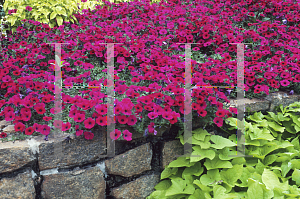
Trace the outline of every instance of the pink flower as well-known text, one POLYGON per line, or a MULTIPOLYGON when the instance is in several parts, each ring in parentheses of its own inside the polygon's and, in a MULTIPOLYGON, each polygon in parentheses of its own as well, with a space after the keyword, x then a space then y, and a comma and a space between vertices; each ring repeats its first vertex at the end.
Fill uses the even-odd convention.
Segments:
POLYGON ((117 129, 116 128, 114 132, 113 130, 110 134, 111 139, 116 140, 121 136, 121 131, 120 131, 117 129))
POLYGON ((25 125, 23 123, 19 122, 17 123, 16 123, 14 127, 15 131, 18 131, 23 132, 25 129, 25 125))
POLYGON ((90 132, 84 132, 85 139, 90 140, 92 140, 94 136, 94 134, 90 132))
POLYGON ((223 119, 219 117, 215 117, 214 120, 213 120, 215 124, 219 127, 223 126, 223 119))
POLYGON ((27 5, 26 10, 31 11, 32 9, 32 7, 28 6, 27 5))
POLYGON ((89 129, 93 128, 95 124, 95 120, 90 117, 91 118, 89 118, 84 121, 85 127, 85 128, 89 129))
POLYGON ((50 132, 50 127, 47 125, 41 125, 40 132, 40 133, 44 135, 48 135, 50 132))
POLYGON ((76 136, 79 136, 83 134, 83 130, 77 130, 76 132, 76 136))
POLYGON ((128 130, 124 130, 123 133, 123 138, 127 141, 131 141, 132 140, 132 136, 131 138, 132 134, 132 132, 131 134, 128 130))
POLYGON ((280 81, 280 83, 282 86, 286 86, 290 85, 290 82, 287 80, 284 80, 280 81))

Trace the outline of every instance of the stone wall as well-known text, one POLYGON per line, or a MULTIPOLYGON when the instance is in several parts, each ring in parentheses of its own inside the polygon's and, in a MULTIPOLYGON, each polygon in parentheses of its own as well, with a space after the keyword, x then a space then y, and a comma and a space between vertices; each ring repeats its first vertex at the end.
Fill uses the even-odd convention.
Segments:
MULTIPOLYGON (((44 136, 34 136, 28 139, 22 141, 8 142, 0 143, 0 199, 18 198, 27 199, 37 199, 41 198, 50 199, 58 198, 87 199, 103 198, 112 199, 144 199, 154 191, 154 186, 159 182, 161 172, 171 161, 175 160, 177 155, 184 155, 183 147, 176 138, 179 129, 173 125, 172 126, 159 129, 157 135, 150 134, 146 137, 138 133, 133 133, 133 140, 129 142, 125 141, 115 141, 115 157, 105 157, 107 144, 106 127, 98 127, 91 129, 95 136, 92 140, 85 140, 82 136, 78 137, 71 136, 69 140, 65 139, 69 134, 61 134, 55 137, 49 137, 48 141, 44 140, 44 136)), ((279 92, 272 94, 265 100, 252 100, 244 99, 245 105, 252 111, 269 111, 273 110, 275 106, 281 103, 285 106, 300 100, 299 96, 293 95, 287 95, 279 92)), ((14 129, 12 123, 0 120, 0 132, 5 132, 9 134, 14 134, 14 129)))

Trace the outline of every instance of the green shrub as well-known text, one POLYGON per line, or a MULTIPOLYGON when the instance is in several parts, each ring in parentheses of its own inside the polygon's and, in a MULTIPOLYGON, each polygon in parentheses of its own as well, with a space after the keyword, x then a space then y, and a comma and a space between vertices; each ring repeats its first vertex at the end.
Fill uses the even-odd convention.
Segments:
POLYGON ((71 22, 77 22, 76 18, 71 16, 75 13, 82 11, 83 9, 94 8, 98 4, 100 5, 104 3, 101 0, 100 2, 94 1, 81 2, 81 0, 63 0, 59 1, 49 0, 7 0, 4 4, 4 10, 7 17, 7 22, 8 20, 10 26, 9 31, 11 27, 12 32, 15 32, 18 26, 22 25, 21 19, 22 20, 24 19, 38 21, 42 23, 48 24, 51 28, 62 25, 64 21, 71 22), (17 9, 17 12, 12 14, 8 15, 8 11, 13 9, 17 9), (33 9, 30 11, 26 10, 27 5, 33 9), (77 9, 79 5, 80 9, 77 9))
MULTIPOLYGON (((236 136, 233 131, 231 136, 227 139, 220 136, 208 134, 206 130, 200 129, 193 131, 192 137, 188 142, 193 144, 191 156, 183 156, 178 158, 169 164, 161 173, 161 181, 155 187, 156 190, 146 199, 178 199, 185 198, 189 199, 210 198, 218 199, 241 198, 255 199, 259 198, 263 199, 278 198, 300 198, 300 148, 298 131, 300 131, 300 102, 296 102, 285 108, 280 105, 278 115, 268 112, 269 116, 263 115, 259 112, 246 118, 249 122, 245 121, 245 153, 254 157, 249 157, 229 156, 236 155, 236 136), (200 155, 200 157, 193 157, 193 155, 200 155)), ((231 117, 227 119, 227 124, 231 126, 231 131, 241 127, 241 121, 231 117)), ((179 134, 180 143, 184 144, 183 136, 179 134)))

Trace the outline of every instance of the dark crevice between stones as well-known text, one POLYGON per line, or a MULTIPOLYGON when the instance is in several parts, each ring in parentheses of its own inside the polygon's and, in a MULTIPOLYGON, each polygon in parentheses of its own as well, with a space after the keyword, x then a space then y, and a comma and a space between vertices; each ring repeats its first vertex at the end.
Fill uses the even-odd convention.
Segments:
POLYGON ((28 168, 32 168, 35 163, 36 160, 32 161, 26 164, 18 169, 15 170, 10 172, 6 172, 0 173, 0 180, 4 178, 13 178, 20 174, 25 173, 27 171, 29 171, 30 172, 30 176, 31 174, 31 170, 28 170, 28 168))
POLYGON ((34 182, 35 192, 36 190, 36 195, 35 199, 42 199, 41 192, 41 187, 43 180, 43 176, 40 175, 40 171, 38 163, 38 153, 35 154, 36 158, 35 164, 33 164, 32 169, 36 174, 34 182))

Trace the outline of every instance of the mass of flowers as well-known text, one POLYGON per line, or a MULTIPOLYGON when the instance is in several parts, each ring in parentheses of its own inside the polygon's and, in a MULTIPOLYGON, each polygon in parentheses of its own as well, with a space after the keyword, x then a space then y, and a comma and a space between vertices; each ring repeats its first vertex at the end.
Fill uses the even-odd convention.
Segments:
MULTIPOLYGON (((114 140, 132 140, 132 133, 127 129, 120 131, 121 127, 131 126, 140 133, 157 133, 157 127, 184 122, 184 115, 192 112, 193 118, 201 117, 204 124, 215 125, 221 128, 224 124, 224 119, 237 115, 237 109, 228 106, 230 95, 236 93, 237 79, 237 45, 232 43, 245 43, 244 63, 245 93, 266 94, 279 90, 300 93, 300 55, 299 51, 300 25, 300 8, 296 1, 234 0, 199 0, 187 2, 178 0, 164 1, 150 5, 148 0, 142 1, 135 1, 116 4, 105 1, 111 8, 96 6, 96 10, 83 10, 83 14, 74 14, 79 23, 74 24, 67 22, 60 26, 52 29, 46 24, 30 20, 23 20, 23 25, 18 27, 16 33, 1 37, 0 74, 0 115, 7 121, 13 121, 16 131, 28 135, 37 132, 47 137, 51 129, 58 128, 65 132, 74 133, 78 136, 84 135, 85 139, 93 139, 94 135, 90 130, 96 126, 106 126, 116 122, 116 130, 109 135, 114 140), (64 63, 61 69, 62 87, 62 121, 55 120, 55 91, 58 87, 55 83, 55 46, 46 43, 70 43, 61 45, 61 59, 64 63), (192 77, 192 86, 231 86, 232 88, 220 88, 198 87, 191 90, 191 102, 185 99, 185 43, 197 43, 191 45, 192 59, 191 63, 192 77), (123 43, 114 45, 114 74, 110 74, 116 82, 107 80, 107 43, 123 43), (114 109, 114 117, 107 116, 107 99, 106 88, 113 85, 115 90, 114 109), (197 62, 195 58, 201 58, 203 62, 197 62), (190 109, 185 109, 184 103, 189 105, 190 109)), ((7 134, 1 133, 0 138, 5 138, 7 134)), ((27 12, 31 11, 31 7, 26 7, 27 12)), ((9 14, 16 11, 12 9, 9 14)))

